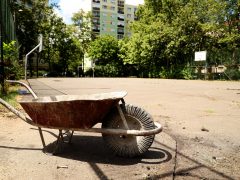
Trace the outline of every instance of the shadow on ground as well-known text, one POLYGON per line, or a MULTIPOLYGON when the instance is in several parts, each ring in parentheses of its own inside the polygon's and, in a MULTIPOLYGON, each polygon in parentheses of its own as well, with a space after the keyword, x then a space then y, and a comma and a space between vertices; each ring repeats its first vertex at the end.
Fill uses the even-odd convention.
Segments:
MULTIPOLYGON (((116 156, 105 147, 102 138, 97 136, 77 136, 75 135, 72 140, 72 144, 65 143, 61 143, 57 151, 54 155, 61 157, 80 161, 96 163, 116 165, 129 165, 141 163, 148 164, 160 164, 168 161, 172 159, 171 153, 164 149, 156 147, 151 147, 148 152, 141 156, 132 158, 128 158, 120 157, 116 156)), ((52 151, 55 147, 57 141, 47 145, 46 150, 47 153, 52 153, 52 151)))

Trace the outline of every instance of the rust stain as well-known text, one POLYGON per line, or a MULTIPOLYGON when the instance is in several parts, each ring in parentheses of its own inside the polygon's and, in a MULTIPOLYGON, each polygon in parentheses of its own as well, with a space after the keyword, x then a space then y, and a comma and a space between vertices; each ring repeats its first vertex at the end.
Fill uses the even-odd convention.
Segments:
POLYGON ((114 106, 118 103, 120 99, 108 99, 106 100, 78 100, 70 101, 48 102, 20 102, 21 105, 26 112, 36 124, 47 126, 62 127, 63 129, 72 128, 89 128, 93 127, 96 123, 102 122, 102 120, 109 111, 114 106))

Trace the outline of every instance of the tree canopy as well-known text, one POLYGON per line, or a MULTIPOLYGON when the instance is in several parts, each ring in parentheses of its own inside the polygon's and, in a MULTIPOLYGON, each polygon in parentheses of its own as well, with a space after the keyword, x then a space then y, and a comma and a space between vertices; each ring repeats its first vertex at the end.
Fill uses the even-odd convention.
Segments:
POLYGON ((54 13, 53 6, 49 6, 45 0, 38 0, 33 2, 30 8, 18 2, 12 5, 13 9, 16 13, 17 32, 20 48, 20 59, 37 44, 37 36, 41 33, 44 37, 44 50, 41 55, 42 60, 49 63, 50 71, 56 71, 60 72, 75 71, 81 65, 86 53, 95 61, 97 66, 101 67, 103 71, 109 71, 108 76, 126 76, 131 75, 143 77, 182 78, 188 79, 192 77, 192 67, 204 64, 194 62, 194 52, 203 50, 207 50, 207 65, 216 65, 220 64, 225 65, 230 69, 233 66, 238 73, 237 66, 240 62, 240 28, 239 24, 240 4, 238 0, 145 0, 145 4, 139 6, 137 12, 138 20, 131 23, 130 28, 132 32, 132 36, 119 40, 111 36, 106 36, 94 37, 91 27, 92 18, 91 14, 80 10, 72 16, 73 25, 66 25, 61 18, 54 13))
POLYGON ((218 1, 212 0, 204 0, 200 1, 194 0, 145 0, 145 5, 140 6, 137 12, 139 20, 134 22, 131 27, 133 34, 131 38, 121 48, 120 52, 126 52, 121 55, 125 64, 135 64, 136 68, 146 77, 156 77, 185 78, 186 70, 190 65, 193 65, 194 55, 194 51, 207 50, 208 52, 208 64, 214 64, 229 63, 229 56, 232 61, 231 63, 239 64, 239 29, 239 2, 234 0, 230 1, 226 1, 222 0, 218 1))

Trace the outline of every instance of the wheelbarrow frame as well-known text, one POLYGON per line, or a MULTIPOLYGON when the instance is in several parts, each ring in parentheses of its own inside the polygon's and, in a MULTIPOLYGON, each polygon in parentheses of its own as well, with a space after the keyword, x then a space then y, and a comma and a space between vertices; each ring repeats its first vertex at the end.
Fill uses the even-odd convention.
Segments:
MULTIPOLYGON (((63 135, 67 135, 68 139, 68 141, 70 144, 74 131, 88 132, 95 133, 100 133, 110 135, 114 135, 125 136, 123 135, 130 136, 148 136, 157 134, 161 132, 162 130, 162 126, 158 123, 154 122, 155 128, 156 129, 146 130, 133 130, 129 129, 128 124, 121 106, 125 106, 125 102, 123 98, 120 99, 121 103, 121 105, 118 103, 116 104, 117 110, 120 116, 123 123, 125 129, 121 129, 101 128, 68 128, 52 126, 39 124, 34 122, 33 121, 32 119, 21 112, 17 110, 12 106, 0 98, 0 103, 28 124, 38 127, 38 129, 42 143, 43 147, 43 151, 45 150, 46 146, 45 140, 43 135, 42 128, 58 129, 59 133, 57 139, 57 145, 60 140, 64 141, 63 135), (65 132, 62 131, 65 130, 65 132)), ((35 93, 27 84, 20 81, 7 80, 7 82, 12 83, 19 84, 23 86, 28 89, 29 93, 30 92, 34 99, 38 99, 38 97, 35 93)))

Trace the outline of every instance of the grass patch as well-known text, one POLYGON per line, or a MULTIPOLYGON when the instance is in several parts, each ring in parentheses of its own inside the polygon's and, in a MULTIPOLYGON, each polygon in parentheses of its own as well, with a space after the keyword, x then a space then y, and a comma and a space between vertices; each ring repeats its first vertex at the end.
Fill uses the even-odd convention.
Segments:
POLYGON ((14 107, 18 107, 19 105, 19 103, 17 101, 18 95, 19 97, 18 90, 18 86, 10 86, 8 90, 7 95, 0 94, 0 98, 1 98, 7 102, 14 107))

